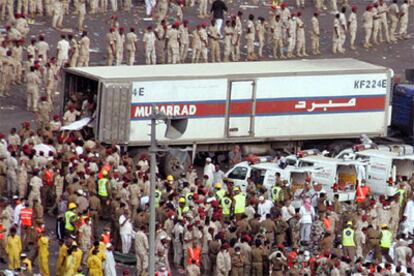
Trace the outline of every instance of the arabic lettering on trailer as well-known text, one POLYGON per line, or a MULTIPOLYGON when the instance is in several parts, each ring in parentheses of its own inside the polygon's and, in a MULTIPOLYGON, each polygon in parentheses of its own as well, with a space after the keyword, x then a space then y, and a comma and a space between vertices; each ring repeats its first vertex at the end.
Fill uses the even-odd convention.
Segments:
POLYGON ((326 112, 329 109, 339 108, 348 107, 355 107, 356 105, 356 98, 351 98, 349 101, 345 102, 335 102, 331 100, 325 103, 320 103, 312 102, 310 106, 308 108, 308 104, 307 101, 298 101, 296 105, 295 104, 295 109, 304 109, 308 111, 308 112, 312 112, 316 110, 316 109, 320 109, 326 112))

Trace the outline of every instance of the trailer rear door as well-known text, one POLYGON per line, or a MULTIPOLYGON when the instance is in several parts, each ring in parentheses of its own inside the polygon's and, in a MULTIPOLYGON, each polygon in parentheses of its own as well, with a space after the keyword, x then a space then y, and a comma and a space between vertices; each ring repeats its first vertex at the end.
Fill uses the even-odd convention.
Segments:
POLYGON ((232 137, 251 136, 253 112, 254 106, 254 81, 231 81, 230 84, 229 105, 228 112, 228 136, 232 137))
POLYGON ((128 143, 129 131, 130 106, 131 96, 131 85, 128 83, 102 83, 100 90, 99 113, 98 130, 99 128, 98 136, 99 140, 107 143, 111 143, 115 141, 119 143, 126 144, 128 143))

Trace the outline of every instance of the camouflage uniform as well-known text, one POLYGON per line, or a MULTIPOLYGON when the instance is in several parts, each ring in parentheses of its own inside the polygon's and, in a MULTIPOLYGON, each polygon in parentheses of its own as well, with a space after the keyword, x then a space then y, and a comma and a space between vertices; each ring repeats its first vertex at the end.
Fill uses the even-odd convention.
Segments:
POLYGON ((322 221, 318 220, 312 224, 311 231, 311 245, 313 250, 314 250, 318 249, 319 245, 319 243, 322 239, 325 233, 324 225, 322 221))

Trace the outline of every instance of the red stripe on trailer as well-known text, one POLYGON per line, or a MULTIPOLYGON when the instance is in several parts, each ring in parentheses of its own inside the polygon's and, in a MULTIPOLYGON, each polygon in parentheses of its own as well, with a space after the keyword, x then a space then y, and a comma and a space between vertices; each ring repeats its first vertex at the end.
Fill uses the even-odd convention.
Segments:
MULTIPOLYGON (((257 99, 255 109, 255 115, 260 116, 306 115, 332 113, 372 112, 377 112, 385 110, 385 95, 378 95, 374 96, 361 96, 355 97, 349 96, 328 98, 328 97, 313 98, 283 99, 257 99)), ((199 101, 180 103, 155 103, 157 108, 169 116, 182 116, 192 118, 215 117, 224 117, 226 113, 226 100, 210 102, 208 101, 199 101)), ((230 102, 229 112, 231 116, 248 116, 252 115, 253 102, 250 100, 236 100, 230 102)), ((151 114, 152 104, 146 104, 135 104, 131 106, 131 119, 136 120, 143 120, 151 114)))

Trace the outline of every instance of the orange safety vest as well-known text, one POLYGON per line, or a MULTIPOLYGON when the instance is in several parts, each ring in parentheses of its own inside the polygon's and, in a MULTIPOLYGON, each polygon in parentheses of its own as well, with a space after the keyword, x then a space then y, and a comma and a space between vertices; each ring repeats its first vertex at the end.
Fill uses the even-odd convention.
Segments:
POLYGON ((22 208, 20 212, 20 220, 22 225, 25 226, 31 227, 32 225, 33 210, 30 208, 22 208))
POLYGON ((366 195, 367 195, 369 191, 369 187, 366 186, 362 187, 359 185, 358 185, 356 193, 356 202, 358 203, 362 203, 366 199, 366 195))
POLYGON ((326 231, 327 230, 328 232, 331 228, 331 220, 328 218, 324 218, 323 221, 326 231))
POLYGON ((188 259, 187 263, 188 265, 192 264, 192 261, 195 260, 195 264, 199 266, 200 265, 201 257, 201 249, 200 247, 196 247, 194 248, 190 247, 189 249, 188 247, 188 259))
POLYGON ((51 186, 53 185, 53 180, 54 174, 52 170, 45 170, 44 172, 43 179, 46 185, 51 186))

